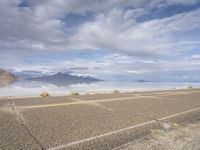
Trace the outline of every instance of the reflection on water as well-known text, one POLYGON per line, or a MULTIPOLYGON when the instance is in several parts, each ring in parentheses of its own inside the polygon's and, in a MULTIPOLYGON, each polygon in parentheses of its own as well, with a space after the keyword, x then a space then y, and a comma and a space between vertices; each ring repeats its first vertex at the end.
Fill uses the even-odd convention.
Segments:
POLYGON ((108 81, 96 82, 89 84, 75 84, 63 86, 57 86, 53 84, 41 83, 42 82, 28 81, 22 80, 14 83, 8 86, 0 88, 0 96, 38 96, 42 91, 48 92, 52 95, 65 95, 74 92, 84 93, 93 91, 102 93, 106 92, 110 92, 116 89, 122 91, 122 92, 129 91, 133 91, 138 90, 136 91, 153 90, 162 90, 175 88, 187 88, 188 86, 199 87, 200 87, 200 83, 191 83, 175 82, 171 83, 167 82, 132 82, 108 81))

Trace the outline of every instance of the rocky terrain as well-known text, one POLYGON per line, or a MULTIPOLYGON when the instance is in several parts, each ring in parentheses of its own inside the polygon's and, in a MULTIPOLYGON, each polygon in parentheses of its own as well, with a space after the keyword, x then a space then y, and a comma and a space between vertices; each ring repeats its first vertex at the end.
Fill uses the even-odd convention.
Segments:
POLYGON ((176 127, 169 131, 163 130, 153 130, 150 136, 144 138, 129 144, 123 148, 118 148, 121 150, 138 150, 136 149, 143 150, 189 150, 199 150, 200 148, 200 122, 196 122, 196 123, 187 124, 184 126, 179 126, 177 123, 176 127))

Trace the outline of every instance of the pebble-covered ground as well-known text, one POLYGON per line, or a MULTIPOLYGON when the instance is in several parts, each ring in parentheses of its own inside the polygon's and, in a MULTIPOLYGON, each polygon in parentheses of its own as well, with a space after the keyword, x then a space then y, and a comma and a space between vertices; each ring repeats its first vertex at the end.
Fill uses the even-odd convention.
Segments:
POLYGON ((176 124, 174 128, 173 126, 173 129, 168 131, 161 129, 163 130, 154 130, 152 131, 150 136, 144 138, 139 140, 132 143, 130 143, 122 148, 124 150, 199 150, 200 148, 200 122, 196 122, 198 123, 189 124, 185 126, 180 126, 176 124))

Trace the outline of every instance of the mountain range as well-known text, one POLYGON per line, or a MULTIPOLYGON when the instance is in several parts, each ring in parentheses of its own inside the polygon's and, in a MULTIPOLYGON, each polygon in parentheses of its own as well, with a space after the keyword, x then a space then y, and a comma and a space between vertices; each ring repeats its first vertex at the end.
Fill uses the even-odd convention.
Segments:
POLYGON ((33 81, 43 82, 47 83, 51 83, 58 86, 63 86, 73 84, 80 84, 84 83, 89 84, 89 83, 101 81, 101 80, 88 76, 84 77, 85 76, 75 76, 68 73, 63 73, 59 72, 57 73, 52 75, 48 75, 39 77, 35 77, 27 78, 28 80, 33 81))
POLYGON ((20 73, 12 73, 8 71, 0 69, 0 86, 6 86, 11 84, 17 80, 19 81, 22 80, 31 81, 35 81, 45 83, 49 83, 53 84, 57 86, 64 86, 74 84, 83 84, 83 83, 87 84, 95 82, 102 81, 93 77, 87 76, 80 76, 72 75, 69 73, 63 73, 59 72, 54 74, 49 74, 47 75, 41 74, 38 72, 37 72, 32 73, 31 71, 29 76, 27 70, 24 74, 24 72, 20 73))

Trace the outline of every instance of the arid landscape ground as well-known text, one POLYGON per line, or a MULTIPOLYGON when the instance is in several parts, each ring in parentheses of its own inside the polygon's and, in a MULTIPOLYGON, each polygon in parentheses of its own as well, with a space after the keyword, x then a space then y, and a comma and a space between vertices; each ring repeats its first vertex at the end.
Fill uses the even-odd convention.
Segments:
POLYGON ((162 129, 152 130, 150 135, 147 136, 133 142, 127 144, 116 149, 127 150, 162 150, 160 149, 167 150, 199 150, 200 146, 200 122, 198 121, 194 123, 187 123, 183 125, 175 124, 173 125, 172 123, 172 128, 168 130, 162 129))
POLYGON ((21 98, 8 97, 0 100, 0 148, 5 149, 47 149, 51 150, 66 149, 115 149, 157 149, 161 148, 166 149, 175 149, 179 150, 183 148, 197 150, 199 149, 199 136, 200 104, 199 98, 200 94, 199 89, 191 89, 189 90, 180 90, 145 92, 138 92, 106 94, 83 95, 79 95, 52 97, 43 97, 21 98))

